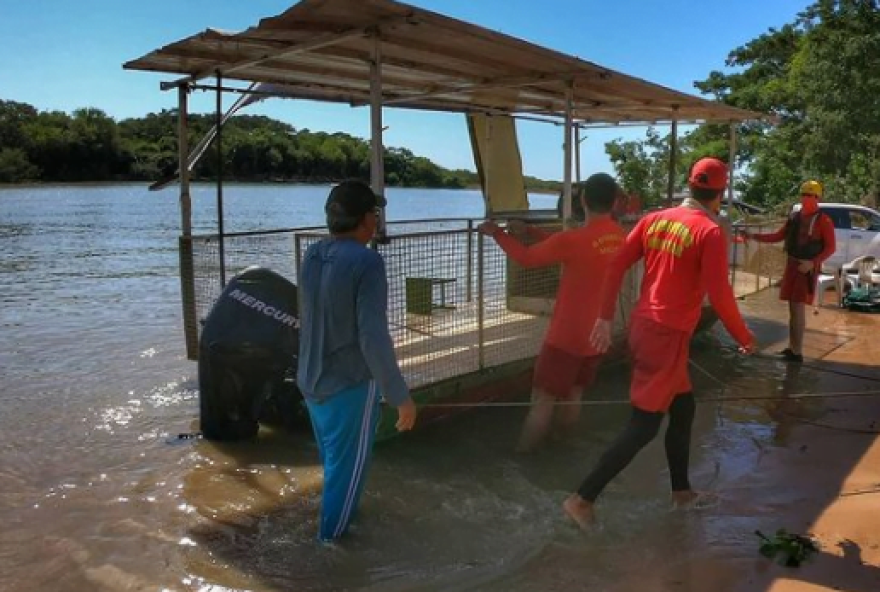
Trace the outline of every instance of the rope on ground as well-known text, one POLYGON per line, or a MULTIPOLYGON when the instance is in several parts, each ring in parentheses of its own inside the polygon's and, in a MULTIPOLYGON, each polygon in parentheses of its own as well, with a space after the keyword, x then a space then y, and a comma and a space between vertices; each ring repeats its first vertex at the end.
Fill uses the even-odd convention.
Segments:
MULTIPOLYGON (((848 391, 817 393, 806 393, 778 394, 762 396, 734 396, 702 397, 697 400, 701 402, 717 402, 770 401, 816 399, 828 399, 862 397, 871 397, 880 395, 880 390, 865 390, 861 391, 848 391)), ((533 401, 509 401, 505 402, 485 401, 484 402, 462 403, 427 403, 419 406, 423 408, 488 407, 529 407, 533 406, 533 401)), ((589 400, 563 401, 554 401, 552 405, 561 406, 574 405, 589 406, 630 405, 630 400, 589 400)), ((716 376, 693 360, 689 360, 690 364, 700 372, 726 389, 731 388, 729 384, 716 376)), ((772 359, 765 354, 757 354, 763 359, 772 359)), ((862 377, 868 380, 877 380, 870 377, 862 377)), ((747 387, 738 387, 742 389, 747 387)))
MULTIPOLYGON (((880 382, 880 377, 870 376, 845 371, 805 362, 787 362, 785 363, 797 363, 802 367, 821 372, 849 377, 872 382, 880 382)), ((780 356, 764 353, 756 353, 751 356, 758 359, 778 362, 785 362, 780 356)))
POLYGON ((843 426, 835 425, 808 419, 783 412, 777 410, 776 412, 784 416, 790 420, 820 428, 862 435, 880 435, 880 430, 869 428, 859 428, 847 426, 843 426))
POLYGON ((854 378, 862 380, 880 383, 880 378, 858 374, 840 370, 837 370, 813 364, 806 363, 802 363, 803 367, 822 372, 854 378))
MULTIPOLYGON (((811 399, 821 399, 830 400, 843 398, 872 397, 880 395, 880 390, 864 390, 862 391, 847 391, 816 393, 805 393, 779 394, 763 396, 732 396, 702 397, 698 400, 703 403, 712 402, 719 402, 719 408, 724 402, 774 401, 778 402, 811 399)), ((441 403, 432 403, 421 405, 422 408, 429 407, 441 408, 462 407, 530 407, 534 404, 531 400, 514 402, 441 403)), ((782 412, 788 418, 797 422, 827 429, 850 433, 869 435, 880 435, 880 430, 842 426, 837 426, 796 416, 782 412)), ((626 400, 589 400, 553 401, 554 406, 578 405, 583 406, 597 406, 630 405, 630 401, 626 400)), ((699 371, 726 389, 729 385, 694 361, 689 359, 690 364, 699 371)))
MULTIPOLYGON (((797 393, 785 395, 745 396, 699 397, 697 402, 716 402, 783 401, 805 399, 826 399, 872 397, 880 396, 880 390, 865 390, 863 391, 845 391, 821 393, 797 393)), ((468 403, 464 402, 436 403, 419 404, 419 408, 476 407, 532 407, 532 401, 486 401, 468 403)), ((631 405, 630 401, 621 399, 607 400, 592 400, 588 399, 573 401, 553 401, 552 405, 561 406, 573 405, 588 406, 596 406, 631 405)))
MULTIPOLYGON (((786 362, 789 363, 798 364, 799 366, 833 374, 846 376, 862 380, 873 382, 880 382, 880 378, 852 373, 800 362, 786 362)), ((689 360, 689 363, 696 369, 714 381, 726 388, 730 386, 728 383, 715 376, 693 360, 689 360)), ((755 358, 777 362, 784 361, 784 360, 771 355, 760 353, 751 355, 755 358)))
MULTIPOLYGON (((873 428, 873 422, 871 428, 858 428, 846 426, 839 426, 816 421, 782 412, 777 409, 776 413, 780 413, 791 420, 821 428, 857 434, 872 435, 879 435, 880 431, 873 428)), ((692 365, 704 374, 721 385, 726 388, 727 384, 703 368, 692 360, 688 360, 692 365)), ((810 398, 802 395, 788 395, 784 393, 773 398, 781 402, 791 400, 810 398)), ((825 393, 823 398, 832 399, 836 397, 828 397, 829 393, 825 393)), ((821 397, 822 393, 815 393, 821 397)), ((859 391, 867 393, 872 391, 859 391)), ((869 376, 865 378, 870 380, 869 376)), ((719 406, 723 404, 719 402, 719 406)))

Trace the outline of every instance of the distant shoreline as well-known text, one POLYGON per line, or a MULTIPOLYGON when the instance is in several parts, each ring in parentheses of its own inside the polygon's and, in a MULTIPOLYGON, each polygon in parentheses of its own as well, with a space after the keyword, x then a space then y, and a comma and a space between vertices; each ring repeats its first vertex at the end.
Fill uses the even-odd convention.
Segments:
MULTIPOLYGON (((74 186, 79 187, 125 185, 141 185, 146 188, 152 183, 148 181, 132 180, 101 180, 103 181, 35 182, 9 183, 0 183, 0 190, 33 187, 37 188, 66 187, 74 186)), ((307 186, 315 187, 331 185, 339 181, 295 181, 273 180, 224 180, 224 186, 231 185, 274 185, 307 186)), ((391 185, 386 185, 387 189, 413 189, 463 191, 480 191, 480 185, 460 187, 391 185)), ((557 191, 547 189, 526 187, 527 193, 549 195, 557 195, 557 191)), ((191 181, 192 186, 216 185, 215 181, 205 180, 191 181)), ((175 187, 176 183, 174 183, 156 192, 162 192, 175 187)))

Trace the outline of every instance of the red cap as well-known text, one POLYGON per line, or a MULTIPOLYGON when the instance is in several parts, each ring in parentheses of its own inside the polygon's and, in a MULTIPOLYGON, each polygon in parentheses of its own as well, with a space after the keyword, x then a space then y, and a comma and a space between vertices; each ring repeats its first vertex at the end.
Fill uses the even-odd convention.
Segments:
POLYGON ((717 158, 706 157, 699 160, 692 167, 688 182, 691 187, 715 190, 722 190, 727 186, 728 178, 728 169, 726 164, 717 158))

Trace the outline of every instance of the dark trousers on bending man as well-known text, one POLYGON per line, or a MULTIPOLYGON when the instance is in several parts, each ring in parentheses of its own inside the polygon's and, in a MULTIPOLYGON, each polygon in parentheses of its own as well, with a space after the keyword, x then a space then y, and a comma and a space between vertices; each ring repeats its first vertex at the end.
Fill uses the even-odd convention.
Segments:
MULTIPOLYGON (((601 457, 598 464, 582 483, 578 489, 578 495, 586 501, 594 502, 610 481, 629 465, 639 451, 656 437, 666 414, 662 412, 649 412, 633 407, 630 419, 626 427, 601 457)), ((695 399, 691 392, 675 396, 668 411, 669 421, 665 436, 665 449, 670 472, 672 492, 682 492, 691 490, 689 479, 689 459, 691 432, 695 414, 695 399)))

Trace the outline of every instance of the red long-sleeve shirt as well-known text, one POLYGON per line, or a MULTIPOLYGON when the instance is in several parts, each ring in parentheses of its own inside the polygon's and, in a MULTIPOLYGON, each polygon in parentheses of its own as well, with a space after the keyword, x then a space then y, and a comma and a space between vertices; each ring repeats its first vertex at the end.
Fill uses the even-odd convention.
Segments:
POLYGON ((742 346, 748 345, 753 340, 739 312, 728 278, 727 244, 723 231, 705 210, 687 206, 680 206, 645 215, 628 235, 608 274, 603 292, 602 318, 608 320, 613 318, 618 295, 625 272, 640 259, 644 258, 644 275, 639 299, 633 314, 683 332, 692 333, 699 320, 704 297, 708 294, 711 303, 728 332, 742 346))
POLYGON ((524 267, 539 267, 562 263, 562 273, 553 312, 545 342, 564 351, 579 356, 591 356, 599 353, 590 343, 590 336, 601 309, 601 287, 615 255, 623 242, 624 233, 620 226, 608 216, 592 217, 585 227, 558 232, 550 234, 531 227, 528 231, 530 236, 544 239, 534 245, 526 246, 510 235, 500 232, 494 235, 495 239, 509 257, 524 267))
MULTIPOLYGON (((836 240, 833 222, 829 216, 823 213, 818 212, 815 224, 811 224, 808 219, 803 219, 800 226, 798 240, 800 244, 815 240, 821 240, 823 244, 823 250, 813 260, 817 270, 824 261, 833 255, 836 249, 836 240)), ((749 234, 749 237, 758 242, 767 243, 776 243, 784 241, 789 222, 787 221, 781 228, 774 232, 768 233, 749 234)))

